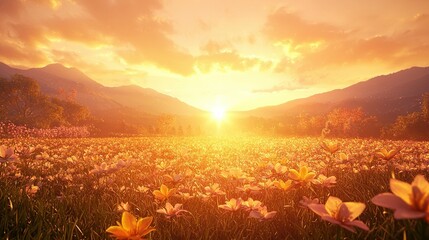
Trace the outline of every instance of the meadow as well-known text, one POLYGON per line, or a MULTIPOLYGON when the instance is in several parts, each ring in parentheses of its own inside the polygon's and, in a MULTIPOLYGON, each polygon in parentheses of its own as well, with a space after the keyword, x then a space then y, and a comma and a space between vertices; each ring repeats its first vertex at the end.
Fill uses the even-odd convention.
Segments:
POLYGON ((0 139, 0 239, 106 239, 123 234, 134 235, 135 239, 145 238, 152 239, 427 239, 429 188, 417 188, 413 183, 412 193, 418 203, 409 203, 413 210, 423 212, 423 216, 394 214, 394 210, 376 205, 371 200, 380 193, 391 192, 392 179, 410 183, 420 174, 428 180, 429 154, 429 142, 399 141, 356 139, 287 138, 245 136, 240 137, 214 136, 208 137, 87 138, 75 139, 42 139, 38 138, 0 139), (328 212, 331 216, 323 216, 318 209, 329 200, 337 200, 338 211, 328 212), (337 199, 351 203, 342 205, 337 199))

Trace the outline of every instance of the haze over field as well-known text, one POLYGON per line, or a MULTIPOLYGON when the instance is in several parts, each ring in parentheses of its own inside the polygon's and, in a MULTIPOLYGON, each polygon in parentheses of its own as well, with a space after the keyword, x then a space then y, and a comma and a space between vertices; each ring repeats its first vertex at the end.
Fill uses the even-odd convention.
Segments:
POLYGON ((120 86, 133 84, 169 95, 200 109, 209 110, 219 105, 229 110, 247 110, 268 105, 275 105, 291 100, 338 88, 342 88, 375 76, 394 72, 414 66, 429 66, 429 1, 401 1, 397 0, 363 1, 308 1, 271 0, 207 1, 191 0, 187 1, 159 0, 138 1, 72 0, 57 1, 53 0, 1 0, 0 5, 0 61, 14 67, 24 68, 41 67, 53 63, 60 63, 68 67, 75 67, 103 85, 120 86))

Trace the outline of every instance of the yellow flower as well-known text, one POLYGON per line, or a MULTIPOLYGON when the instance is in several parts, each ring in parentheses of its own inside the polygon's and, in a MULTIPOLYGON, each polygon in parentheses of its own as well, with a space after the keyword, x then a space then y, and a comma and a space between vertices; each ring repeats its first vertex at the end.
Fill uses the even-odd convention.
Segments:
POLYGON ((149 225, 152 223, 153 217, 148 217, 136 219, 137 218, 125 210, 122 215, 121 223, 117 222, 118 226, 111 226, 105 231, 111 234, 111 236, 121 240, 130 239, 142 239, 143 237, 151 232, 157 230, 149 225))
POLYGON ((289 178, 291 178, 293 180, 300 182, 308 182, 312 180, 315 177, 316 173, 314 172, 309 172, 307 166, 303 166, 302 168, 301 166, 299 173, 297 170, 293 169, 290 170, 289 174, 289 178))
POLYGON ((160 190, 157 190, 153 191, 153 194, 155 198, 161 201, 163 201, 174 195, 177 191, 177 189, 175 188, 170 189, 166 186, 163 183, 160 188, 160 190))
POLYGON ((122 202, 121 203, 117 205, 117 210, 118 212, 129 211, 131 210, 131 206, 127 201, 126 203, 122 202))
POLYGON ((168 218, 175 217, 179 217, 184 213, 189 213, 189 211, 185 210, 182 209, 183 204, 178 204, 178 203, 173 206, 171 203, 167 202, 165 207, 157 210, 156 212, 159 213, 163 214, 168 218))
POLYGON ((343 162, 345 162, 349 160, 349 156, 348 155, 344 153, 340 153, 339 156, 340 160, 343 162))
POLYGON ((411 184, 394 179, 390 179, 390 188, 393 193, 381 193, 374 197, 371 201, 375 204, 379 206, 387 208, 394 209, 394 219, 412 219, 425 218, 426 222, 429 222, 429 184, 423 175, 417 175, 411 184))
POLYGON ((366 207, 364 203, 356 202, 344 202, 343 203, 341 199, 331 196, 327 200, 325 204, 307 204, 308 208, 318 215, 322 217, 322 219, 331 223, 336 224, 352 232, 356 233, 355 227, 361 228, 366 231, 370 231, 367 225, 361 221, 356 219, 363 211, 366 207))
POLYGON ((274 186, 285 191, 290 189, 292 185, 292 181, 291 180, 287 180, 285 183, 283 180, 277 180, 273 182, 274 186))
POLYGON ((337 182, 336 183, 336 178, 337 177, 333 176, 328 177, 322 174, 320 174, 317 179, 313 179, 312 182, 313 184, 320 185, 323 187, 325 187, 329 188, 334 187, 337 182))
POLYGON ((257 200, 253 200, 253 199, 249 197, 247 201, 243 201, 242 204, 243 207, 247 210, 256 210, 261 208, 262 206, 262 202, 261 202, 257 200))
POLYGON ((389 160, 393 158, 400 150, 401 149, 393 149, 389 151, 388 151, 384 148, 380 150, 381 151, 376 152, 376 156, 377 156, 384 159, 385 160, 389 160))
POLYGON ((214 195, 225 195, 226 193, 224 191, 220 190, 220 187, 218 183, 216 183, 209 185, 204 188, 206 192, 206 194, 211 196, 214 195))
POLYGON ((331 153, 332 154, 333 154, 339 150, 339 146, 338 143, 334 142, 325 141, 321 143, 321 147, 326 151, 331 153))
POLYGON ((31 186, 26 186, 26 192, 28 196, 33 196, 38 192, 39 188, 39 187, 32 184, 31 186))
POLYGON ((277 163, 274 167, 275 172, 279 174, 285 174, 287 171, 287 167, 282 165, 279 163, 277 163))
POLYGON ((251 218, 255 218, 259 220, 260 221, 268 220, 274 218, 277 212, 275 211, 270 211, 269 213, 266 206, 262 207, 261 207, 250 212, 249 217, 251 218))
POLYGON ((225 210, 231 211, 235 211, 239 210, 242 206, 241 201, 241 199, 237 199, 233 198, 228 201, 224 202, 227 203, 223 205, 219 205, 218 207, 225 210))

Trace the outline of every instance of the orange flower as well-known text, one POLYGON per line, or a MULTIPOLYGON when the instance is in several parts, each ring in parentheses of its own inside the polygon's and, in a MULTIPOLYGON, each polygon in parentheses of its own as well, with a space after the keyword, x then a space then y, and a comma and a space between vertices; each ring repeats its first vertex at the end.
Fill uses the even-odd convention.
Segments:
POLYGON ((325 205, 321 204, 308 204, 308 208, 310 209, 318 215, 322 217, 322 219, 331 223, 336 224, 350 231, 355 233, 356 231, 354 227, 357 227, 367 231, 369 231, 368 225, 359 220, 355 220, 363 211, 366 207, 364 203, 356 202, 343 202, 338 198, 330 196, 326 201, 325 205))
POLYGON ((303 166, 302 168, 301 166, 299 173, 297 170, 293 169, 290 170, 289 174, 289 178, 299 182, 308 182, 312 180, 315 177, 316 173, 314 172, 309 172, 307 166, 303 166))
POLYGON ((390 179, 390 188, 393 193, 381 193, 374 197, 371 201, 375 204, 382 207, 389 208, 394 210, 394 219, 412 219, 425 218, 426 222, 429 222, 429 184, 425 178, 421 175, 417 175, 411 184, 394 179, 390 179))
POLYGON ((400 149, 393 149, 389 151, 388 151, 384 148, 379 151, 375 153, 376 155, 377 156, 384 159, 385 160, 389 160, 393 158, 398 152, 399 154, 400 149))
POLYGON ((339 150, 339 146, 338 143, 334 142, 327 141, 323 141, 321 144, 321 147, 326 151, 331 153, 332 154, 333 154, 339 150))
POLYGON ((153 193, 154 197, 159 200, 162 201, 163 201, 174 195, 177 191, 177 189, 175 188, 170 189, 166 186, 163 183, 160 188, 160 190, 154 190, 153 193))
POLYGON ((122 215, 121 223, 117 222, 118 226, 111 226, 105 231, 110 233, 112 237, 123 240, 128 239, 142 239, 143 237, 151 232, 157 230, 149 225, 152 223, 153 217, 140 218, 137 220, 135 216, 126 211, 124 211, 122 215))
POLYGON ((235 211, 239 210, 242 206, 241 201, 241 199, 237 199, 233 198, 228 201, 224 202, 227 203, 223 205, 219 205, 218 207, 225 210, 231 211, 235 211))

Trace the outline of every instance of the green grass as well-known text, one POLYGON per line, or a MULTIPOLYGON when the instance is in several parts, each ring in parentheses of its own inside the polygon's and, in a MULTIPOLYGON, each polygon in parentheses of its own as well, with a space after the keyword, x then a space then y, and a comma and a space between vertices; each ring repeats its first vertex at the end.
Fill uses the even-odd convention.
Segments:
POLYGON ((421 239, 426 226, 423 220, 394 220, 392 211, 376 206, 370 202, 371 198, 380 193, 389 191, 389 174, 386 161, 374 158, 376 150, 382 148, 403 147, 401 153, 393 159, 396 178, 409 183, 418 173, 428 177, 427 162, 429 155, 429 144, 425 142, 398 142, 355 139, 343 140, 337 139, 341 146, 339 152, 348 153, 349 161, 341 162, 338 158, 338 153, 331 156, 321 149, 319 139, 313 139, 253 137, 249 138, 205 137, 156 137, 150 138, 70 139, 0 139, 0 145, 15 147, 18 155, 21 147, 36 146, 36 151, 28 156, 21 156, 19 161, 0 164, 0 239, 105 239, 109 237, 105 230, 120 221, 121 213, 115 210, 119 202, 129 202, 132 207, 131 213, 138 217, 155 216, 152 224, 157 230, 147 237, 154 239, 402 239, 405 230, 408 239, 421 239), (287 180, 287 174, 266 175, 269 164, 281 163, 291 169, 303 164, 320 174, 329 170, 329 174, 337 177, 337 185, 329 189, 314 185, 283 191, 279 189, 266 189, 257 194, 241 193, 236 189, 251 181, 258 183, 268 178, 287 180), (299 206, 302 196, 317 197, 324 203, 329 196, 335 196, 345 201, 364 202, 367 208, 359 218, 371 228, 369 232, 358 229, 355 234, 323 221, 310 210, 299 206), (190 211, 182 217, 169 220, 155 211, 165 205, 154 200, 152 191, 159 188, 162 183, 197 196, 199 192, 204 193, 204 187, 212 183, 219 183, 226 196, 213 197, 206 201, 197 197, 185 201, 177 196, 170 198, 171 203, 183 203, 183 209, 190 211), (240 197, 245 201, 249 196, 262 202, 271 211, 277 211, 277 215, 270 221, 260 221, 249 218, 245 211, 230 212, 217 208, 227 200, 240 197), (115 164, 124 159, 126 165, 111 172, 100 174, 89 174, 97 163, 115 164), (248 179, 224 178, 224 172, 239 168, 248 179), (165 174, 181 174, 183 178, 180 182, 166 182, 165 174), (39 186, 39 190, 33 197, 26 194, 25 187, 32 184, 39 186), (137 186, 145 186, 150 189, 145 193, 137 191, 137 186))

